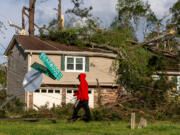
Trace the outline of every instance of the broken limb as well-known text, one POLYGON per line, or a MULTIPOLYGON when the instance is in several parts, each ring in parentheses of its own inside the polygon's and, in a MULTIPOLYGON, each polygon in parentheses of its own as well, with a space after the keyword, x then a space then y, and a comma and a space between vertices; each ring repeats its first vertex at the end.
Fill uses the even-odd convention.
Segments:
POLYGON ((8 24, 12 27, 14 27, 21 31, 22 29, 23 31, 23 28, 17 25, 13 24, 12 24, 10 20, 8 20, 8 24))
POLYGON ((25 20, 24 15, 26 15, 29 19, 29 15, 25 12, 27 10, 29 13, 30 9, 24 6, 22 9, 22 28, 25 29, 25 20))
MULTIPOLYGON (((157 37, 153 38, 149 40, 147 40, 141 43, 136 43, 138 44, 134 46, 129 49, 130 51, 136 49, 138 47, 146 46, 147 45, 151 43, 161 39, 167 36, 169 36, 173 34, 169 32, 170 33, 167 33, 160 35, 157 37)), ((132 42, 132 41, 131 40, 131 42, 132 42)), ((135 44, 135 41, 134 42, 135 44)))

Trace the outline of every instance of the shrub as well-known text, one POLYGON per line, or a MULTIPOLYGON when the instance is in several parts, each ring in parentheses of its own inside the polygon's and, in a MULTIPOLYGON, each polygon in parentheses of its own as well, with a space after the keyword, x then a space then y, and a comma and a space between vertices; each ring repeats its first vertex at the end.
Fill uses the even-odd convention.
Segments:
POLYGON ((0 118, 5 118, 6 116, 6 114, 4 110, 0 110, 0 118))
MULTIPOLYGON (((4 107, 2 112, 0 113, 4 115, 1 116, 5 116, 5 114, 6 112, 15 114, 19 114, 23 112, 24 111, 25 103, 21 102, 20 99, 16 98, 12 100, 4 107)), ((1 90, 0 93, 0 105, 1 105, 5 102, 8 97, 11 97, 6 94, 6 90, 1 90)))

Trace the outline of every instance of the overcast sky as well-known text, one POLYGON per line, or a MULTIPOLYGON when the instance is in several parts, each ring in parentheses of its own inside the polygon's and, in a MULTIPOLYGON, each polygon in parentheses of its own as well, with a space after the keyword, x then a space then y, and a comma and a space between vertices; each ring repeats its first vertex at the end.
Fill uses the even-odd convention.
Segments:
MULTIPOLYGON (((7 47, 15 32, 14 28, 8 26, 7 21, 9 19, 15 24, 21 26, 21 12, 23 5, 29 6, 28 5, 28 0, 0 0, 1 1, 0 8, 0 20, 3 21, 7 28, 7 30, 4 30, 5 34, 4 36, 0 35, 0 47, 2 43, 5 47, 7 47)), ((87 6, 92 5, 93 7, 93 15, 98 17, 103 21, 105 25, 109 25, 117 14, 115 8, 116 2, 117 4, 117 0, 84 0, 87 6)), ((35 18, 35 22, 40 25, 47 24, 51 20, 56 17, 56 11, 52 8, 57 8, 58 0, 48 0, 47 2, 41 3, 42 0, 37 0, 36 11, 35 18)), ((148 0, 148 1, 151 5, 152 10, 155 12, 158 17, 161 17, 167 14, 168 14, 168 9, 178 0, 148 0)), ((62 0, 62 9, 63 13, 68 9, 73 7, 72 3, 71 5, 71 0, 62 0)), ((4 50, 1 46, 0 49, 0 54, 3 54, 4 50)), ((0 63, 4 62, 6 60, 1 57, 0 59, 0 63)))

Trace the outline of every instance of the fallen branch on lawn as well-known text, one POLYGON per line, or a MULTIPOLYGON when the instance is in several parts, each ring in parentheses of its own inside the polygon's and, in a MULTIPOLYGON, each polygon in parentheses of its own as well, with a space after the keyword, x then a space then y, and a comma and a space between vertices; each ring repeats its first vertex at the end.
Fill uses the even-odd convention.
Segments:
POLYGON ((137 98, 124 98, 120 100, 119 103, 121 104, 127 102, 140 100, 137 98))

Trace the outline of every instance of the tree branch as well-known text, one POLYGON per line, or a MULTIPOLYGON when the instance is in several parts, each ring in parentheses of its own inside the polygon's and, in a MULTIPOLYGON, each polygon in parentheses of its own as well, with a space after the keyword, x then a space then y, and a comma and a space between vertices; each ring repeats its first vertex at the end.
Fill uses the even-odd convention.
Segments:
POLYGON ((23 28, 17 25, 13 24, 12 24, 10 20, 8 20, 8 24, 12 27, 14 27, 20 30, 24 29, 23 28))
POLYGON ((168 33, 160 35, 159 36, 143 42, 142 43, 138 43, 137 45, 130 48, 129 49, 130 51, 136 49, 137 47, 141 47, 149 44, 150 43, 154 42, 163 38, 167 36, 172 35, 171 33, 168 33))
POLYGON ((29 11, 30 11, 30 8, 29 8, 25 6, 23 6, 23 9, 29 11))
POLYGON ((127 40, 127 41, 132 43, 133 44, 140 44, 136 41, 132 40, 127 40))
POLYGON ((30 9, 24 6, 22 9, 22 28, 25 29, 25 20, 24 15, 26 15, 29 19, 29 15, 25 12, 27 10, 29 13, 30 9))
POLYGON ((110 50, 113 52, 118 54, 120 50, 121 49, 117 48, 107 45, 101 44, 102 45, 94 43, 90 43, 90 45, 93 49, 95 47, 104 48, 110 50))
MULTIPOLYGON (((39 30, 43 28, 38 25, 34 23, 34 25, 37 29, 38 27, 38 31, 39 30)), ((44 29, 45 29, 45 28, 44 27, 44 29)))
MULTIPOLYGON (((122 50, 124 49, 113 47, 107 44, 97 44, 92 42, 90 43, 84 42, 87 44, 89 44, 92 48, 97 47, 95 48, 100 48, 105 50, 109 50, 112 51, 112 52, 117 54, 120 55, 121 58, 124 59, 127 57, 128 57, 124 51, 122 50)), ((147 45, 151 43, 161 39, 167 36, 173 35, 174 33, 174 32, 172 29, 170 32, 165 34, 159 35, 159 36, 143 42, 141 43, 139 43, 135 41, 130 40, 129 42, 133 43, 134 44, 138 44, 134 46, 130 48, 129 47, 129 51, 132 51, 138 47, 142 47, 147 45)), ((176 57, 176 54, 174 54, 171 52, 159 50, 158 51, 163 53, 165 55, 163 56, 172 57, 176 57)), ((152 50, 150 51, 158 53, 156 51, 152 50)))
POLYGON ((156 49, 148 48, 149 52, 150 50, 151 52, 156 54, 163 53, 163 55, 167 57, 176 58, 177 56, 177 54, 164 50, 156 49))

